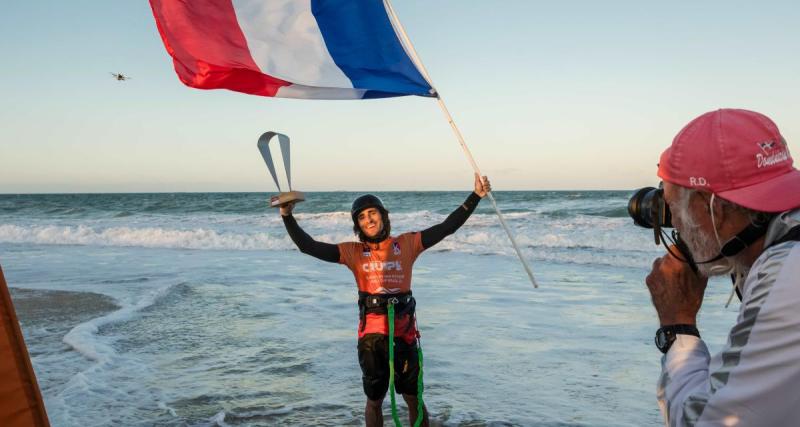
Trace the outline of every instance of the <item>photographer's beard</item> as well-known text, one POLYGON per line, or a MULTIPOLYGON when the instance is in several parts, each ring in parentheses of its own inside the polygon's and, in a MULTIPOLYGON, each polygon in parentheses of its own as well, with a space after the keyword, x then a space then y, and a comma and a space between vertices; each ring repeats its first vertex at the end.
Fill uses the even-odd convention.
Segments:
MULTIPOLYGON (((678 215, 673 216, 673 220, 681 238, 687 246, 696 262, 701 262, 715 258, 721 252, 722 244, 715 230, 706 230, 701 226, 689 207, 691 192, 686 191, 680 196, 678 215)), ((697 264, 700 276, 707 277, 726 275, 739 271, 734 258, 723 258, 710 263, 697 264)), ((712 227, 716 227, 716 223, 712 217, 712 227)), ((711 208, 713 209, 713 200, 711 208)))

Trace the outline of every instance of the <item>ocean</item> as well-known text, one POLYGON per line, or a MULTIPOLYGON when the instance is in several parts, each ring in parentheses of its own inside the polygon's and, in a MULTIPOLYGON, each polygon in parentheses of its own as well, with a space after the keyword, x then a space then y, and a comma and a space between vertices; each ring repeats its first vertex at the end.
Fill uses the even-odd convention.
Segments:
MULTIPOLYGON (((52 426, 339 426, 363 424, 364 398, 356 352, 357 292, 351 272, 343 266, 320 261, 296 251, 275 209, 267 208, 267 193, 159 193, 149 194, 0 195, 0 255, 52 426)), ((533 289, 487 199, 460 230, 421 255, 414 266, 413 285, 425 359, 425 399, 434 426, 662 426, 654 395, 661 355, 652 343, 658 320, 643 281, 653 260, 665 252, 653 242, 652 232, 634 226, 625 209, 631 192, 605 191, 495 192, 498 203, 541 287, 533 289)), ((467 197, 468 191, 454 192, 377 192, 390 210, 394 234, 424 229, 441 221, 467 197)), ((294 211, 300 225, 316 239, 332 243, 354 240, 348 206, 359 192, 312 192, 294 211)), ((709 285, 699 320, 700 330, 712 351, 720 350, 736 317, 738 302, 724 309, 731 283, 716 279, 709 285)), ((384 411, 390 424, 387 397, 384 411)))

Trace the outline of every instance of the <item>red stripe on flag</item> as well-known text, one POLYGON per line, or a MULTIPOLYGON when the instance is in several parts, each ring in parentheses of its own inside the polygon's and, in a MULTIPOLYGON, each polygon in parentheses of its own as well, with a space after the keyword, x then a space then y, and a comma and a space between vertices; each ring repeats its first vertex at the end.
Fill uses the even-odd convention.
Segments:
POLYGON ((150 0, 151 5, 158 29, 168 53, 172 56, 176 72, 180 80, 187 86, 203 89, 216 89, 220 88, 262 96, 274 96, 280 87, 287 86, 292 83, 263 74, 252 58, 245 39, 237 20, 231 0, 195 0, 187 1, 165 0, 150 0))

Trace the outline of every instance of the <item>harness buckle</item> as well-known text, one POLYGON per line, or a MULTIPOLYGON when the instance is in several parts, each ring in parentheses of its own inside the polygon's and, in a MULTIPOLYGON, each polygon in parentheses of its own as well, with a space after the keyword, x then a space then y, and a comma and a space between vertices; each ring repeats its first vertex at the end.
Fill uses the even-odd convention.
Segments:
POLYGON ((399 303, 399 299, 396 297, 392 297, 388 299, 387 302, 393 305, 397 305, 399 303))

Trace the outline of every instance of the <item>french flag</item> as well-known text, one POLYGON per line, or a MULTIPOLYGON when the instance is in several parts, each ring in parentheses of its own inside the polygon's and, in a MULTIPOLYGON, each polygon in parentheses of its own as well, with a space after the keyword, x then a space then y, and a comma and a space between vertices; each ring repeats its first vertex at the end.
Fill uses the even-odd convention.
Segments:
POLYGON ((411 95, 436 96, 431 84, 425 79, 398 36, 398 32, 382 0, 150 0, 157 26, 168 53, 172 56, 179 79, 188 86, 203 89, 226 89, 251 94, 272 97, 316 99, 362 99, 411 95))

